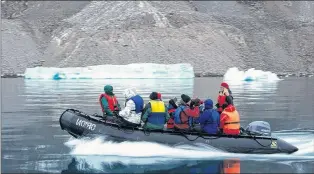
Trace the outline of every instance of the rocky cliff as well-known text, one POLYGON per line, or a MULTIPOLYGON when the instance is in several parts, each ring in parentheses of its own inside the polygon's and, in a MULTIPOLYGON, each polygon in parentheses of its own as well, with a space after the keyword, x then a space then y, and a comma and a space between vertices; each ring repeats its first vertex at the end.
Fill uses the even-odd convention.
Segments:
POLYGON ((156 1, 152 2, 142 1, 98 1, 94 2, 84 1, 69 2, 55 1, 2 1, 1 15, 2 19, 2 74, 9 73, 23 73, 25 68, 39 65, 60 67, 93 65, 102 64, 125 64, 142 62, 163 63, 191 63, 195 68, 195 72, 207 72, 215 74, 222 74, 229 68, 235 66, 244 69, 253 68, 272 71, 278 73, 314 73, 314 67, 314 2, 283 2, 221 1, 189 1, 156 1))

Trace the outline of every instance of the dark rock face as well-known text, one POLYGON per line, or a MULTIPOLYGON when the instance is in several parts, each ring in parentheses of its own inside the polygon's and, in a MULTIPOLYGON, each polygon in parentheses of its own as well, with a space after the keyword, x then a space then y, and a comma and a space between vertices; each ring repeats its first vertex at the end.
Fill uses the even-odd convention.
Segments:
POLYGON ((314 73, 314 67, 314 2, 261 2, 221 1, 177 2, 173 1, 167 2, 121 1, 100 1, 92 2, 84 1, 70 2, 54 1, 49 2, 30 1, 26 2, 6 1, 2 3, 1 15, 2 19, 2 74, 9 73, 23 73, 27 67, 36 66, 40 60, 44 66, 64 67, 73 66, 84 66, 102 64, 122 64, 151 62, 152 63, 191 63, 194 67, 196 73, 220 75, 225 73, 227 69, 233 66, 244 69, 253 68, 272 71, 278 73, 314 73))

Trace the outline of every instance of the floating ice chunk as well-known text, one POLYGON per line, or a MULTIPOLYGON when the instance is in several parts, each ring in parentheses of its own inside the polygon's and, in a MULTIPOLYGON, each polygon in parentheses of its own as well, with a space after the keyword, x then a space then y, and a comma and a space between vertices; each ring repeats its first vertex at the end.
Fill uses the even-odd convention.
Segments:
POLYGON ((193 67, 189 64, 164 64, 142 63, 137 64, 119 65, 102 65, 83 67, 73 67, 63 68, 47 67, 43 67, 27 68, 24 74, 24 79, 51 79, 55 80, 66 79, 102 79, 111 78, 115 79, 132 78, 190 78, 194 78, 194 71, 193 67))
POLYGON ((255 70, 255 68, 248 69, 247 71, 240 71, 238 68, 234 67, 228 69, 224 76, 224 80, 227 81, 248 81, 246 82, 253 81, 260 81, 269 82, 273 82, 281 80, 276 74, 269 71, 255 70))

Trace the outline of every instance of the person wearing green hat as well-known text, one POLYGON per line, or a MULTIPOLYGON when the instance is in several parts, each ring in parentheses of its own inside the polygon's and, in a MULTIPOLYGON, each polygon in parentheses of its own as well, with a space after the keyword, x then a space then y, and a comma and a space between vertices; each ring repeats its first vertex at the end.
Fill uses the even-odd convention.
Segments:
POLYGON ((104 117, 109 116, 114 116, 114 112, 120 111, 121 109, 120 104, 119 104, 117 99, 113 92, 113 87, 111 85, 108 85, 104 86, 104 93, 100 95, 99 100, 103 114, 104 117))

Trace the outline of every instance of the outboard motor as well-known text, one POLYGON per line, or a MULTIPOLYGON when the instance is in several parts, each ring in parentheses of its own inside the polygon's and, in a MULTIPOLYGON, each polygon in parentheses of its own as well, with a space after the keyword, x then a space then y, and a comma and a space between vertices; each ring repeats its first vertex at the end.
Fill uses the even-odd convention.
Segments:
POLYGON ((247 126, 245 130, 246 132, 247 133, 251 135, 264 136, 271 136, 271 128, 269 123, 264 121, 256 121, 252 122, 247 126))

